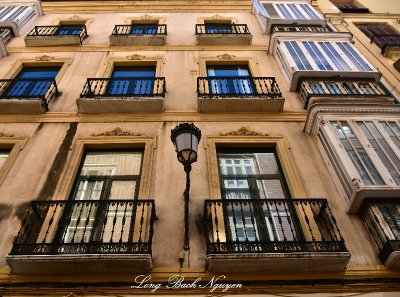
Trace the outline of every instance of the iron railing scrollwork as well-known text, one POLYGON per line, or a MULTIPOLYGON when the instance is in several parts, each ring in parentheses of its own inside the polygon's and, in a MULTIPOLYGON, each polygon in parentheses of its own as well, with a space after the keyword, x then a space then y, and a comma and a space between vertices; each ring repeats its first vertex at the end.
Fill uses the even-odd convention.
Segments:
POLYGON ((60 36, 78 36, 79 38, 80 44, 82 44, 83 40, 88 36, 86 26, 84 25, 62 25, 58 26, 36 26, 29 32, 27 36, 31 37, 60 36))
POLYGON ((197 89, 198 97, 210 98, 231 97, 251 98, 253 97, 274 98, 281 97, 282 94, 274 77, 249 77, 243 76, 219 77, 213 77, 198 77, 197 82, 197 89))
POLYGON ((322 253, 347 252, 343 237, 341 235, 335 219, 325 199, 225 199, 221 200, 206 200, 204 209, 206 222, 207 242, 207 254, 236 253, 286 253, 301 252, 322 253))
POLYGON ((15 79, 0 79, 0 99, 40 99, 41 104, 46 111, 48 111, 48 104, 52 98, 58 95, 59 93, 55 79, 27 79, 17 78, 15 79))
POLYGON ((106 97, 110 98, 131 97, 165 97, 166 87, 165 77, 136 77, 134 78, 88 78, 81 93, 81 98, 99 98, 106 97))
POLYGON ((155 218, 155 208, 153 200, 81 200, 71 201, 33 201, 27 211, 20 230, 14 241, 10 255, 42 255, 65 254, 151 254, 152 239, 154 230, 153 226, 155 218))

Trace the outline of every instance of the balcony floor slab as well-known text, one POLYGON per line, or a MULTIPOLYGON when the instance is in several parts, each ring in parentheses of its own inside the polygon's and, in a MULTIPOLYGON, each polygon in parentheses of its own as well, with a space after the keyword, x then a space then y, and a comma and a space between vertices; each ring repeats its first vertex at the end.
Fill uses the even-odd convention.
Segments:
POLYGON ((42 100, 38 98, 21 99, 15 98, 15 99, 12 98, 8 99, 0 99, 0 114, 42 114, 46 112, 45 108, 42 104, 42 100))
POLYGON ((152 259, 150 254, 133 254, 128 255, 124 254, 86 254, 72 255, 9 255, 5 258, 13 274, 69 274, 92 273, 132 273, 147 272, 151 270, 152 266, 152 259))
POLYGON ((344 270, 350 258, 350 252, 314 253, 300 252, 298 253, 248 253, 226 254, 208 254, 206 260, 206 269, 211 272, 219 273, 238 272, 271 272, 275 273, 300 272, 332 272, 344 270))

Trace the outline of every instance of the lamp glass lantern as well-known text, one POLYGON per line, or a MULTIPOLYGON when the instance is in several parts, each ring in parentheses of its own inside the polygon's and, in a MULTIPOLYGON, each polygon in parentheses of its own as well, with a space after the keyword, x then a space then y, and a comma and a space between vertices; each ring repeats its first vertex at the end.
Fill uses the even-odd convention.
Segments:
POLYGON ((178 161, 184 165, 184 166, 188 166, 197 161, 198 149, 198 145, 201 138, 201 131, 192 123, 183 123, 171 130, 171 139, 175 147, 178 161))

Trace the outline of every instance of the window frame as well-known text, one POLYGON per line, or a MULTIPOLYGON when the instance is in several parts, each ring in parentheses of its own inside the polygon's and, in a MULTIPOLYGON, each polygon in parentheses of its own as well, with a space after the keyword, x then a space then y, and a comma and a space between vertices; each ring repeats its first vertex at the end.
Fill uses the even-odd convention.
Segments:
MULTIPOLYGON (((375 151, 370 145, 368 140, 358 126, 357 122, 362 122, 371 121, 373 124, 385 121, 390 122, 396 122, 400 127, 400 123, 394 118, 382 118, 354 117, 349 117, 345 118, 341 117, 330 118, 330 117, 323 120, 325 124, 320 127, 334 149, 338 159, 341 159, 341 164, 347 173, 347 174, 351 180, 358 179, 363 187, 372 188, 370 189, 386 187, 396 188, 400 188, 393 179, 385 166, 375 151), (364 183, 360 174, 348 154, 344 148, 330 123, 336 121, 344 121, 348 123, 354 134, 379 174, 384 182, 384 185, 375 184, 369 185, 364 183)), ((388 140, 387 134, 381 129, 377 130, 383 135, 385 140, 389 143, 389 146, 397 157, 400 158, 400 150, 396 148, 393 142, 388 140)))
POLYGON ((287 184, 288 192, 292 199, 301 198, 306 198, 306 193, 294 162, 290 153, 290 146, 286 138, 282 136, 278 136, 274 137, 270 136, 206 136, 204 142, 207 153, 207 160, 210 197, 214 199, 222 199, 219 175, 219 170, 217 154, 217 149, 224 148, 261 148, 275 148, 278 161, 281 166, 283 177, 287 184))
POLYGON ((110 150, 115 149, 142 149, 143 153, 140 179, 138 187, 139 187, 139 191, 137 195, 137 199, 150 199, 150 194, 152 163, 153 157, 156 146, 156 137, 132 136, 93 136, 91 137, 83 137, 77 138, 73 145, 72 151, 69 156, 63 173, 57 186, 55 198, 56 197, 61 200, 68 200, 71 196, 74 189, 75 182, 80 169, 85 152, 92 150, 102 150, 106 149, 110 150))
POLYGON ((9 151, 9 154, 5 162, 1 165, 0 170, 0 187, 7 174, 11 168, 17 157, 19 153, 23 149, 25 145, 28 140, 28 137, 14 137, 10 135, 0 133, 0 150, 5 150, 9 151))

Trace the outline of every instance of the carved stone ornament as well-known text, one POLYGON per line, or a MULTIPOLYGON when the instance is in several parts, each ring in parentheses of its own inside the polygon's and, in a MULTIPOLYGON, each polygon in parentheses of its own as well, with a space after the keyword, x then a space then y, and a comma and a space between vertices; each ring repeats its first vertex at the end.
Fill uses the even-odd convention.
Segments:
POLYGON ((141 134, 137 134, 132 132, 122 130, 120 127, 116 127, 116 128, 110 131, 108 131, 98 134, 91 134, 91 136, 141 136, 141 134))
POLYGON ((141 60, 145 58, 145 56, 140 55, 136 54, 132 54, 134 55, 127 56, 127 59, 132 60, 141 60))
POLYGON ((213 20, 219 20, 223 19, 223 16, 217 14, 211 17, 213 20))
POLYGON ((44 55, 40 56, 38 56, 34 59, 37 61, 50 61, 56 59, 52 56, 44 55))
POLYGON ((86 20, 77 15, 74 15, 72 16, 66 20, 70 21, 84 21, 86 20))
POLYGON ((0 132, 0 137, 12 137, 15 135, 13 134, 9 134, 0 132))
POLYGON ((224 55, 218 55, 217 57, 221 60, 231 60, 237 56, 226 54, 222 54, 224 55))
POLYGON ((151 20, 152 18, 152 16, 148 14, 146 14, 142 16, 141 19, 144 20, 151 20))
POLYGON ((245 127, 241 127, 240 129, 236 130, 226 133, 222 133, 219 135, 224 136, 268 136, 268 134, 263 134, 256 132, 252 130, 250 130, 245 127))
POLYGON ((361 182, 360 179, 356 178, 353 178, 352 181, 353 184, 356 189, 356 190, 360 190, 361 186, 360 187, 361 182))

